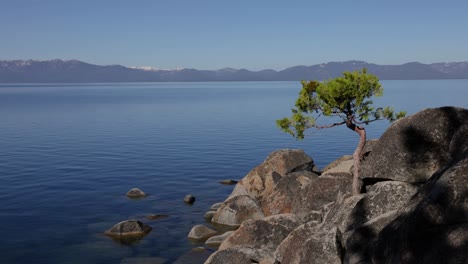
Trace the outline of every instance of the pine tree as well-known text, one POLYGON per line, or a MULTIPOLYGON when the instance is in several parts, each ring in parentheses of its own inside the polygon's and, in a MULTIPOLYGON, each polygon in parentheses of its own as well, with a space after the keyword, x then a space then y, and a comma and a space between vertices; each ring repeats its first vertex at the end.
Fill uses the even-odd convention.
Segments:
POLYGON ((344 125, 356 133, 360 136, 360 140, 353 154, 354 166, 354 172, 352 190, 354 194, 359 194, 361 187, 359 179, 359 171, 362 152, 364 148, 366 140, 366 129, 361 125, 367 125, 372 122, 379 120, 386 120, 393 121, 405 116, 407 112, 401 112, 395 113, 391 107, 374 107, 371 98, 381 96, 383 91, 378 79, 375 75, 369 74, 365 68, 359 71, 349 72, 344 72, 343 76, 327 80, 323 82, 315 81, 302 81, 302 88, 297 99, 290 118, 285 118, 275 121, 280 129, 290 134, 300 141, 304 138, 304 131, 310 128, 314 128, 321 129, 344 125), (331 117, 336 117, 341 121, 325 125, 320 125, 315 121, 322 116, 331 117))

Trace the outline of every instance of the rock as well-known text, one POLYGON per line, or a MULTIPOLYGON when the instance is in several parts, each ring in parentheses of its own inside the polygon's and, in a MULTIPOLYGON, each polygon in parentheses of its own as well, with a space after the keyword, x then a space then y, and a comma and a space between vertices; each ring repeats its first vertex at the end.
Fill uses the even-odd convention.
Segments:
POLYGON ((202 247, 196 247, 181 256, 174 262, 171 264, 203 264, 206 260, 212 253, 213 252, 202 247))
POLYGON ((189 194, 187 194, 184 198, 184 202, 188 204, 192 204, 194 203, 196 199, 193 195, 189 194))
POLYGON ((121 222, 120 222, 115 225, 104 233, 107 235, 120 237, 121 236, 139 236, 144 235, 150 232, 152 229, 151 227, 139 221, 135 220, 126 220, 121 222))
POLYGON ((153 215, 149 215, 145 217, 146 219, 151 220, 157 220, 167 218, 169 217, 169 215, 161 214, 151 214, 153 215))
POLYGON ((394 210, 380 215, 372 219, 356 228, 344 233, 341 241, 344 245, 345 249, 345 254, 344 263, 351 264, 365 263, 369 263, 370 257, 370 252, 375 242, 375 239, 381 230, 389 223, 395 219, 398 215, 398 210, 394 210))
POLYGON ((292 213, 292 203, 294 199, 294 196, 299 194, 302 189, 311 182, 319 176, 312 172, 302 171, 300 172, 296 172, 290 173, 280 179, 268 196, 262 197, 261 204, 263 212, 266 216, 279 214, 292 213))
POLYGON ((168 263, 166 259, 158 257, 132 257, 128 258, 124 258, 120 263, 121 264, 163 264, 168 263))
POLYGON ((377 139, 369 139, 371 140, 367 140, 363 150, 362 153, 362 159, 365 160, 369 154, 373 151, 374 147, 378 144, 379 140, 377 139))
POLYGON ((320 171, 323 172, 324 172, 331 169, 335 167, 343 162, 351 160, 353 160, 353 156, 351 155, 345 155, 341 157, 332 162, 326 166, 320 171))
POLYGON ((260 258, 257 251, 251 248, 247 247, 233 247, 224 250, 220 250, 215 252, 208 258, 204 264, 225 264, 229 263, 236 264, 249 264, 253 262, 259 263, 260 258))
POLYGON ((219 247, 223 241, 227 238, 232 234, 235 232, 233 231, 228 231, 224 233, 224 234, 211 237, 205 242, 205 246, 206 245, 210 247, 219 247))
POLYGON ((328 230, 321 232, 312 233, 311 236, 304 237, 300 240, 290 244, 288 249, 283 251, 281 258, 281 263, 296 264, 321 264, 325 263, 330 264, 342 264, 342 249, 340 244, 338 241, 340 234, 337 228, 333 228, 332 230, 328 230))
POLYGON ((332 175, 322 174, 321 176, 312 180, 312 181, 297 192, 292 194, 293 199, 292 204, 292 212, 302 219, 307 219, 309 216, 311 211, 316 211, 325 205, 335 201, 338 194, 339 193, 346 195, 351 193, 352 175, 347 173, 335 173, 332 175))
POLYGON ((440 108, 427 109, 411 116, 399 120, 390 126, 382 136, 367 158, 361 165, 361 171, 360 176, 365 183, 387 179, 412 183, 424 183, 437 171, 455 160, 459 159, 462 153, 466 152, 468 133, 466 126, 468 118, 468 110, 466 109, 451 107, 442 107, 440 108))
POLYGON ((289 263, 287 262, 282 262, 283 257, 290 252, 296 252, 296 249, 302 248, 306 240, 313 236, 317 232, 317 228, 318 222, 311 221, 311 222, 306 223, 299 226, 295 229, 280 243, 275 251, 274 256, 275 259, 282 263, 289 263))
POLYGON ((373 263, 446 263, 450 264, 465 263, 468 257, 468 158, 443 168, 433 175, 430 179, 400 212, 399 216, 384 228, 379 234, 371 255, 373 263))
POLYGON ((278 246, 299 224, 297 217, 291 214, 284 214, 280 215, 275 215, 259 220, 250 220, 243 222, 241 226, 220 245, 219 249, 221 250, 237 246, 248 247, 255 250, 261 258, 269 257, 273 257, 275 251, 278 246))
POLYGON ((260 219, 265 217, 260 207, 257 202, 247 195, 242 195, 230 198, 224 202, 222 206, 217 210, 212 219, 213 223, 231 226, 240 226, 243 221, 250 219, 260 219))
POLYGON ((205 219, 210 220, 212 219, 215 213, 215 211, 209 211, 205 213, 204 216, 205 219))
POLYGON ((221 201, 220 203, 216 203, 211 206, 210 209, 210 210, 215 211, 220 208, 223 203, 221 201))
POLYGON ((322 176, 325 175, 344 174, 353 174, 352 170, 354 166, 354 162, 351 158, 351 160, 346 160, 341 162, 337 164, 333 167, 327 170, 322 172, 322 176))
POLYGON ((301 150, 289 150, 285 149, 273 152, 269 154, 265 161, 249 172, 236 186, 230 196, 230 198, 240 195, 248 195, 255 198, 262 196, 266 197, 269 194, 264 193, 267 174, 270 175, 271 181, 276 182, 278 177, 282 177, 291 172, 298 171, 311 171, 314 166, 313 160, 301 150), (271 173, 275 172, 275 174, 271 173))
POLYGON ((219 181, 220 184, 229 185, 234 185, 238 183, 238 181, 230 179, 227 179, 219 181))
POLYGON ((409 183, 392 181, 385 181, 383 182, 379 182, 372 186, 362 200, 358 202, 352 212, 353 218, 352 228, 358 227, 368 221, 381 215, 394 210, 398 210, 407 204, 410 199, 415 195, 418 190, 417 187, 409 183))
POLYGON ((207 227, 203 225, 197 225, 193 227, 188 235, 188 238, 192 240, 202 241, 207 239, 217 234, 217 231, 214 230, 207 227))
POLYGON ((129 190, 126 194, 127 197, 132 198, 141 198, 146 196, 146 193, 141 190, 138 188, 133 188, 129 190))

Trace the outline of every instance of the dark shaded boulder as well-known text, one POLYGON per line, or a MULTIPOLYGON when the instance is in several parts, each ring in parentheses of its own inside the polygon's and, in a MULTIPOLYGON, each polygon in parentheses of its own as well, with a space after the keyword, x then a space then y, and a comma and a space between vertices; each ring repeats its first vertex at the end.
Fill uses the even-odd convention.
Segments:
POLYGON ((276 215, 265 218, 261 220, 250 220, 246 221, 231 235, 220 245, 219 249, 221 250, 237 246, 244 246, 259 252, 256 254, 262 258, 273 257, 277 246, 288 236, 290 232, 294 230, 299 224, 297 217, 292 214, 283 214, 281 215, 276 215))
POLYGON ((464 139, 468 138, 467 119, 468 121, 468 110, 466 109, 451 107, 442 107, 440 108, 427 109, 410 116, 399 120, 387 129, 369 155, 361 165, 361 169, 360 176, 366 184, 380 180, 387 179, 412 183, 423 183, 429 179, 435 172, 447 165, 463 156, 466 151, 468 143, 464 139))
POLYGON ((253 169, 236 185, 230 197, 241 195, 248 195, 255 198, 265 197, 269 195, 267 190, 265 193, 265 189, 269 185, 276 184, 279 179, 291 172, 298 171, 311 171, 314 165, 312 158, 305 154, 303 150, 293 150, 283 149, 270 153, 264 162, 253 169))
POLYGON ((461 263, 467 263, 468 257, 468 158, 443 168, 433 175, 430 179, 405 207, 399 212, 399 216, 384 228, 379 234, 372 252, 372 262, 377 264, 384 263, 446 263, 450 264, 461 263))
POLYGON ((227 199, 220 207, 213 216, 212 221, 213 223, 218 224, 230 226, 240 226, 243 221, 251 219, 261 219, 265 217, 258 203, 254 199, 247 195, 240 195, 227 199))
POLYGON ((135 220, 127 220, 120 222, 115 225, 104 233, 107 235, 116 237, 125 236, 141 236, 146 234, 150 232, 152 229, 151 227, 139 221, 135 220))
POLYGON ((374 218, 391 211, 398 210, 405 206, 408 202, 418 190, 417 187, 409 183, 393 181, 385 181, 383 182, 379 182, 372 186, 363 198, 363 199, 358 202, 353 210, 353 226, 349 228, 354 228, 359 226, 374 218))
POLYGON ((195 225, 191 230, 188 235, 188 238, 192 240, 201 241, 207 240, 209 238, 217 234, 217 231, 214 230, 207 227, 203 225, 195 225))

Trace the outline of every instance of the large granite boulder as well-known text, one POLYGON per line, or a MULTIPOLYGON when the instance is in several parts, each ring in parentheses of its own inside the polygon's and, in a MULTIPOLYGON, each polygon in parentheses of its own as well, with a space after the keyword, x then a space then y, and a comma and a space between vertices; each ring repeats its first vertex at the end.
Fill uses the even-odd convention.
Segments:
POLYGON ((383 182, 379 182, 371 186, 362 200, 358 202, 352 212, 353 216, 353 225, 351 228, 357 227, 381 215, 394 210, 398 210, 405 206, 408 202, 418 190, 417 187, 409 183, 393 181, 385 181, 383 182))
POLYGON ((292 204, 294 200, 295 195, 298 195, 303 188, 312 182, 318 177, 318 174, 312 172, 306 171, 300 171, 296 172, 290 173, 283 177, 278 182, 268 196, 262 197, 261 204, 263 212, 266 216, 280 214, 292 213, 292 204))
POLYGON ((236 185, 230 197, 241 195, 249 195, 254 198, 259 198, 262 196, 268 196, 268 193, 264 193, 269 181, 274 185, 279 178, 286 175, 291 172, 304 170, 311 171, 314 165, 312 158, 305 154, 303 150, 294 150, 284 149, 270 153, 264 162, 253 169, 236 185), (267 178, 268 174, 270 179, 267 178), (275 172, 275 174, 271 173, 275 172))
POLYGON ((220 245, 219 250, 221 250, 237 246, 243 246, 248 247, 258 252, 257 255, 262 258, 273 257, 277 247, 299 224, 297 217, 292 214, 282 214, 268 217, 261 220, 250 220, 246 221, 231 235, 220 245))
POLYGON ((337 239, 341 236, 336 227, 332 229, 319 232, 314 232, 307 236, 302 235, 300 240, 292 242, 288 250, 282 250, 281 263, 296 264, 321 264, 325 263, 330 264, 342 264, 342 249, 340 244, 337 239))
POLYGON ((327 174, 323 174, 319 177, 313 179, 310 183, 306 185, 296 193, 292 194, 292 213, 296 214, 300 218, 307 221, 311 212, 319 210, 325 205, 335 201, 338 194, 351 194, 352 174, 346 173, 336 173, 331 175, 327 174))
POLYGON ((468 118, 468 110, 466 109, 451 107, 444 107, 424 110, 413 115, 399 120, 390 126, 380 139, 369 155, 361 165, 361 169, 360 176, 363 180, 365 184, 385 179, 401 181, 412 183, 423 183, 429 179, 434 173, 451 162, 464 156, 467 150, 468 143, 465 141, 468 136, 467 122, 468 118))
POLYGON ((399 212, 399 216, 384 228, 379 234, 372 255, 372 262, 377 264, 384 263, 467 263, 468 257, 468 159, 464 159, 450 166, 443 168, 433 175, 430 179, 405 207, 399 212))
POLYGON ((243 221, 251 219, 261 219, 265 217, 258 203, 253 198, 248 195, 240 195, 227 199, 219 208, 214 215, 211 221, 216 224, 219 224, 229 226, 240 226, 243 221))

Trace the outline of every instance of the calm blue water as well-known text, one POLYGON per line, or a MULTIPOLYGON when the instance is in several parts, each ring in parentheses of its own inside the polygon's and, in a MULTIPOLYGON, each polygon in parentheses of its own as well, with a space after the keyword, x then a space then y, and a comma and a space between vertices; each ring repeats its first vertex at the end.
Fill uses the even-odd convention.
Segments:
MULTIPOLYGON (((132 257, 163 257, 170 263, 194 246, 185 238, 192 226, 204 222, 203 215, 213 203, 224 200, 233 187, 217 184, 221 179, 240 179, 252 168, 263 161, 269 152, 282 148, 304 148, 321 168, 341 155, 352 153, 359 138, 344 127, 309 132, 306 140, 299 142, 275 128, 275 120, 289 114, 301 85, 297 82, 222 82, 218 83, 171 83, 60 85, 0 85, 0 255, 0 263, 119 263, 122 259, 132 257), (116 223, 129 218, 137 218, 149 224, 155 229, 137 244, 122 245, 103 235, 104 231, 116 223), (147 198, 136 200, 127 199, 125 194, 131 187, 138 187, 150 194, 147 198), (181 200, 189 192, 198 198, 193 206, 186 206, 181 200), (150 214, 169 214, 169 218, 151 221, 143 217, 150 214)), ((384 81, 385 93, 376 102, 414 113, 425 108, 448 105, 454 105, 468 108, 468 80, 384 81)), ((374 123, 367 128, 369 138, 379 137, 389 124, 383 121, 374 123)))

